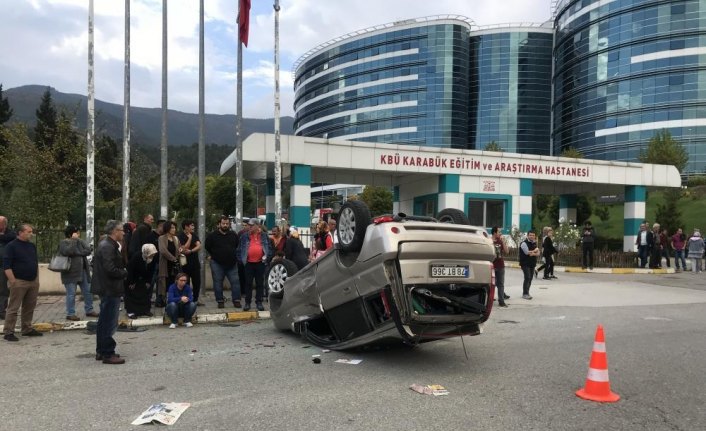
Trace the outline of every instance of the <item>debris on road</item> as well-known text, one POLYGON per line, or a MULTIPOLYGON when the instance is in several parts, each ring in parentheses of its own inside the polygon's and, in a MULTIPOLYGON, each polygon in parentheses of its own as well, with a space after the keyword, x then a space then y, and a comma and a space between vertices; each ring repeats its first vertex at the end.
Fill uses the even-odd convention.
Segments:
POLYGON ((178 420, 181 415, 190 405, 189 403, 159 403, 151 406, 136 419, 130 425, 138 425, 158 422, 167 425, 172 425, 178 420))
POLYGON ((442 386, 437 384, 427 385, 426 386, 418 384, 414 384, 410 386, 410 389, 421 394, 438 396, 447 395, 450 393, 442 386))
POLYGON ((319 364, 321 363, 321 359, 318 357, 314 357, 313 356, 312 361, 315 364, 319 364))
POLYGON ((334 362, 339 363, 340 363, 356 365, 361 363, 362 361, 362 359, 339 359, 334 362))

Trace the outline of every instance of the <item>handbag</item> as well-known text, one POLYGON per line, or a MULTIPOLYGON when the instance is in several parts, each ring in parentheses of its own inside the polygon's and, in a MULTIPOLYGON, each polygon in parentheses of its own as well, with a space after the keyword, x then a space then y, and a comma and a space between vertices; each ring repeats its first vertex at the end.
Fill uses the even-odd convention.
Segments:
POLYGON ((180 255, 179 253, 179 263, 182 268, 187 266, 187 258, 185 254, 181 253, 180 255))
POLYGON ((49 270, 56 272, 68 272, 71 267, 71 261, 69 257, 57 254, 52 257, 52 258, 48 267, 49 270))

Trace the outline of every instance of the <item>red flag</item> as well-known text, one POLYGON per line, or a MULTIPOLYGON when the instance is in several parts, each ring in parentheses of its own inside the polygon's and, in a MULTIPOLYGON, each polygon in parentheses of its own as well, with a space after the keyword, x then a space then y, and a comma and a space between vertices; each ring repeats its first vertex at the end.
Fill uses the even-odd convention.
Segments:
POLYGON ((251 0, 239 0, 239 13, 238 17, 239 37, 240 41, 247 47, 248 43, 249 25, 249 15, 251 4, 251 0))

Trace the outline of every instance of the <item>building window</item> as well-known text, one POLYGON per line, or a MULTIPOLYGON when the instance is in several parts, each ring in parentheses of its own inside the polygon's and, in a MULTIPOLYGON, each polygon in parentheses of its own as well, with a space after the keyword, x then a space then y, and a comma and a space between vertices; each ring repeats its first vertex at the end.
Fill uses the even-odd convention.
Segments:
POLYGON ((469 211, 469 218, 471 225, 483 227, 503 226, 505 218, 505 200, 489 200, 469 199, 468 207, 469 211))

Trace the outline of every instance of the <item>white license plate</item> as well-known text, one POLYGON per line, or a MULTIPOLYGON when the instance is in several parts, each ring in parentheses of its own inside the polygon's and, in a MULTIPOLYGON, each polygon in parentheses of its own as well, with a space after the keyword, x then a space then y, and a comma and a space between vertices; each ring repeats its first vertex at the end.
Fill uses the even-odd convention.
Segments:
POLYGON ((436 278, 442 278, 446 277, 453 278, 469 278, 470 271, 469 270, 469 266, 465 265, 431 265, 431 277, 436 278))

